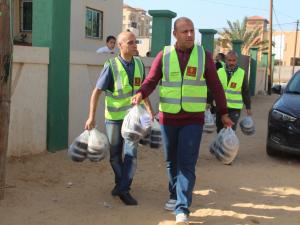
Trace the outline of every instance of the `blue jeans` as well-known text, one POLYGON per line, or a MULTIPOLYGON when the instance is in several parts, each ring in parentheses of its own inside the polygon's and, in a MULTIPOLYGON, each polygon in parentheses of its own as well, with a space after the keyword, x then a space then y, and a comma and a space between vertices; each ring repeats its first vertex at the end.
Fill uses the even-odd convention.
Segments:
POLYGON ((137 149, 138 143, 133 142, 123 139, 121 135, 122 120, 116 121, 106 120, 105 123, 106 127, 106 131, 110 145, 110 163, 115 175, 115 183, 118 187, 119 192, 129 192, 130 188, 136 169, 137 165, 137 149), (124 158, 123 155, 123 146, 124 148, 124 158))
POLYGON ((189 214, 189 209, 188 209, 192 202, 192 194, 195 183, 196 177, 195 172, 195 168, 198 157, 203 128, 203 125, 170 126, 161 125, 162 134, 164 151, 167 171, 169 179, 169 190, 171 199, 177 199, 175 210, 176 214, 180 213, 184 213, 189 214))

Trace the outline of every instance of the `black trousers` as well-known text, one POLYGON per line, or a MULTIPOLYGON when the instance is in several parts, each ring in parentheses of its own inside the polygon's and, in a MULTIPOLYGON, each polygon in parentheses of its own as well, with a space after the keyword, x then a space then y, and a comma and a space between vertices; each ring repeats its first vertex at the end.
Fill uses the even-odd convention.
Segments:
MULTIPOLYGON (((233 130, 235 131, 237 127, 238 122, 240 117, 241 110, 240 109, 236 109, 228 108, 228 114, 230 118, 234 123, 234 125, 232 127, 233 130)), ((217 133, 219 133, 219 132, 223 127, 224 129, 224 126, 221 119, 221 114, 218 112, 216 112, 216 119, 217 133)))

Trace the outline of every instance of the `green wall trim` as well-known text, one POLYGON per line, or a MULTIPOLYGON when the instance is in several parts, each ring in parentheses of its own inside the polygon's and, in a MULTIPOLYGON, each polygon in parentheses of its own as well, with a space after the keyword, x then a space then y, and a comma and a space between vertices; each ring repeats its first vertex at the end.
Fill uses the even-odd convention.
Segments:
POLYGON ((48 69, 48 91, 47 114, 47 150, 53 152, 67 148, 68 144, 68 131, 69 127, 68 123, 69 115, 69 77, 70 31, 70 22, 71 6, 70 0, 56 1, 58 0, 33 0, 33 29, 32 38, 33 46, 38 46, 49 47, 50 51, 50 61, 48 69))
POLYGON ((148 13, 153 17, 152 22, 152 30, 151 51, 151 56, 156 56, 156 55, 164 46, 169 45, 170 45, 171 38, 171 34, 172 18, 176 17, 177 14, 171 11, 167 10, 149 10, 148 13))
POLYGON ((232 40, 232 50, 236 52, 238 55, 238 63, 241 64, 241 57, 242 49, 241 51, 243 42, 242 40, 232 40))
POLYGON ((249 83, 250 95, 253 96, 255 95, 256 83, 257 64, 257 61, 258 47, 253 47, 251 48, 250 49, 250 72, 249 83))
POLYGON ((214 36, 217 32, 217 30, 211 29, 199 29, 198 31, 200 32, 202 36, 201 39, 201 43, 202 45, 205 49, 213 54, 214 52, 214 36))

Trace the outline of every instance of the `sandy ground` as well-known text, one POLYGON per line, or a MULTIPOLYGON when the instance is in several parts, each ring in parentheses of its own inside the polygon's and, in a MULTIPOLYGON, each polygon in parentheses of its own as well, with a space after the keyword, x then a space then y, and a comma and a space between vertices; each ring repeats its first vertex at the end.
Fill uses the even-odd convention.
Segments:
MULTIPOLYGON (((141 146, 138 156, 138 167, 132 188, 132 193, 139 202, 139 206, 125 206, 117 197, 113 197, 109 194, 113 186, 113 175, 108 160, 98 163, 92 163, 88 161, 81 163, 72 162, 64 151, 17 159, 10 159, 7 166, 7 186, 4 200, 0 201, 0 225, 128 225, 174 225, 174 215, 164 210, 163 206, 168 197, 166 172, 165 172, 162 149, 152 149, 141 146)), ((214 135, 205 133, 202 140, 201 151, 196 170, 197 178, 191 210, 191 224, 215 225, 244 225, 249 224, 300 225, 300 160, 295 157, 271 158, 267 156, 265 151, 267 112, 276 96, 258 96, 253 99, 253 109, 257 133, 253 136, 245 136, 238 130, 241 146, 238 157, 232 166, 224 166, 209 153, 208 146, 214 135)))

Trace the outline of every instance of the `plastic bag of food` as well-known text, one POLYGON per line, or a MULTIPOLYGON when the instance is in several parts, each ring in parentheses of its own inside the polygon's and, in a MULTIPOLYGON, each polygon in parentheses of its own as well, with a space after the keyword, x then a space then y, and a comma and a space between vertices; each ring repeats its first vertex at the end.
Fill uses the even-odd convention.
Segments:
POLYGON ((255 129, 254 122, 251 116, 245 116, 240 122, 239 124, 242 132, 244 133, 242 134, 249 135, 253 135, 255 133, 255 129))
POLYGON ((121 132, 123 138, 134 142, 138 142, 141 139, 149 134, 151 130, 152 121, 150 116, 142 105, 134 105, 128 112, 123 121, 121 132))
POLYGON ((217 159, 221 161, 225 164, 230 164, 233 162, 237 155, 239 150, 239 141, 234 131, 230 128, 223 128, 218 134, 213 141, 210 146, 210 152, 215 155, 217 159))
POLYGON ((76 162, 80 162, 84 161, 87 156, 88 142, 89 136, 89 132, 86 130, 77 137, 75 139, 68 149, 68 153, 72 160, 76 162))
POLYGON ((215 125, 215 121, 213 116, 211 112, 210 113, 210 109, 206 109, 205 114, 204 112, 205 117, 204 118, 204 122, 203 131, 207 133, 211 133, 215 131, 216 127, 215 125))
POLYGON ((107 136, 99 131, 95 128, 89 131, 88 145, 87 152, 87 157, 90 161, 95 162, 101 161, 103 159, 108 155, 109 151, 109 144, 107 136))

